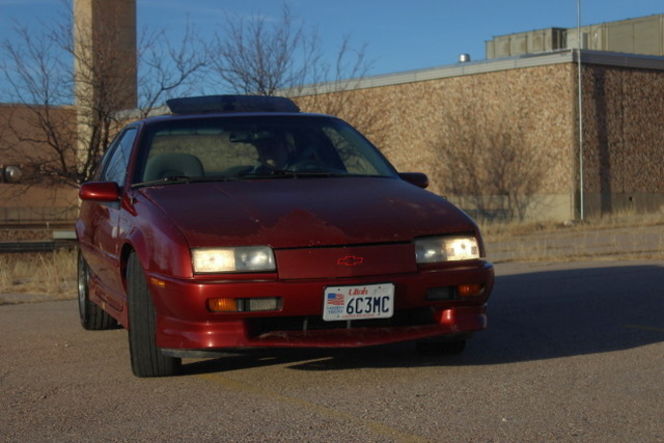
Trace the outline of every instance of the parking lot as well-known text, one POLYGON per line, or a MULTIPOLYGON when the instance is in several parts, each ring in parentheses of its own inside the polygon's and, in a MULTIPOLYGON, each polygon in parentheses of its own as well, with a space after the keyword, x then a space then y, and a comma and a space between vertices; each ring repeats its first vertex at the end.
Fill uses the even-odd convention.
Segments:
POLYGON ((560 263, 505 263, 497 265, 497 286, 491 301, 489 329, 475 336, 461 356, 421 355, 410 343, 355 350, 315 351, 254 351, 213 360, 187 361, 183 376, 161 379, 136 379, 130 374, 126 331, 86 332, 79 327, 75 300, 0 306, 0 351, 3 357, 0 369, 0 439, 4 441, 178 440, 437 441, 531 441, 535 440, 632 441, 664 441, 664 425, 661 418, 664 407, 664 263, 655 260, 560 263))

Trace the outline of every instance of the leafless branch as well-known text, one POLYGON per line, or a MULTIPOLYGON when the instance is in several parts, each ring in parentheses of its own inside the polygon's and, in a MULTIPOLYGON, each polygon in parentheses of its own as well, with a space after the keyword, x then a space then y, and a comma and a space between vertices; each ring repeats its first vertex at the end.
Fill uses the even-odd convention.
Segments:
POLYGON ((387 124, 386 107, 381 105, 385 99, 379 95, 353 91, 370 70, 371 64, 366 57, 366 46, 353 50, 349 36, 343 37, 340 45, 331 62, 324 57, 320 37, 316 31, 308 29, 294 18, 290 9, 285 4, 278 19, 273 21, 259 15, 248 18, 227 17, 222 33, 218 33, 210 49, 212 63, 211 70, 220 85, 237 93, 265 95, 286 95, 295 99, 303 110, 336 115, 344 118, 363 132, 379 146, 383 141, 387 124))
POLYGON ((523 128, 513 126, 509 111, 501 117, 489 117, 479 109, 472 108, 468 105, 460 111, 444 116, 444 135, 438 146, 441 157, 439 182, 444 184, 444 192, 459 199, 459 203, 483 219, 523 220, 535 203, 535 195, 539 192, 545 176, 547 161, 541 146, 533 146, 527 142, 523 128))
POLYGON ((318 35, 314 32, 307 32, 302 24, 295 21, 288 6, 284 5, 279 20, 272 22, 261 16, 256 16, 246 19, 228 16, 223 27, 224 33, 216 35, 210 49, 212 64, 211 69, 214 76, 223 87, 243 94, 274 95, 277 90, 292 87, 303 83, 313 66, 317 64, 319 57, 318 35))
MULTIPOLYGON (((67 13, 61 20, 37 30, 21 26, 16 27, 17 39, 0 43, 0 67, 8 90, 1 91, 15 104, 15 112, 2 112, 5 130, 0 136, 0 156, 20 159, 25 169, 34 172, 34 179, 76 187, 93 176, 99 161, 122 123, 118 111, 136 107, 136 91, 125 83, 127 76, 134 75, 133 63, 127 63, 127 58, 136 55, 118 50, 117 37, 112 27, 100 30, 93 40, 86 29, 77 27, 67 13), (75 109, 66 105, 74 103, 75 109)), ((187 26, 181 40, 173 45, 162 31, 153 33, 154 37, 144 40, 139 50, 139 90, 141 114, 145 115, 167 97, 188 90, 205 65, 206 57, 203 48, 191 26, 187 26)))
POLYGON ((207 65, 208 56, 204 45, 191 25, 187 23, 182 37, 177 47, 167 39, 164 30, 150 34, 144 34, 139 44, 139 56, 142 68, 139 80, 139 96, 142 116, 147 116, 156 106, 172 96, 174 92, 180 95, 189 93, 200 79, 204 69, 207 65))

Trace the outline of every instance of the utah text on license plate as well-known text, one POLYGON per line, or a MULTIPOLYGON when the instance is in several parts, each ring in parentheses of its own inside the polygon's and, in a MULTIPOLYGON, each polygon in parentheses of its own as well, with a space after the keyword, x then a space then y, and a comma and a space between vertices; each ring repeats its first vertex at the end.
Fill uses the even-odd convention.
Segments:
POLYGON ((394 285, 391 283, 380 284, 352 286, 326 287, 324 293, 324 299, 323 320, 328 321, 385 318, 392 318, 394 307, 394 285))

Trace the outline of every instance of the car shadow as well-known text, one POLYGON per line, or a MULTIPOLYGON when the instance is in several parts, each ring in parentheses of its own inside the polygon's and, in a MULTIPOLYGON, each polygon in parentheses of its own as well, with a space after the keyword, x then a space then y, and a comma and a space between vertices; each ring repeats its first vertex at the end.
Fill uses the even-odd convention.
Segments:
POLYGON ((609 352, 628 349, 664 341, 664 266, 607 266, 607 267, 527 273, 497 277, 494 292, 489 303, 489 328, 475 335, 469 342, 463 354, 457 355, 431 354, 418 354, 413 343, 404 343, 356 349, 285 349, 251 350, 216 359, 193 362, 184 366, 184 374, 224 371, 270 365, 287 365, 289 369, 322 371, 358 368, 380 368, 431 366, 482 365, 511 363, 609 352))

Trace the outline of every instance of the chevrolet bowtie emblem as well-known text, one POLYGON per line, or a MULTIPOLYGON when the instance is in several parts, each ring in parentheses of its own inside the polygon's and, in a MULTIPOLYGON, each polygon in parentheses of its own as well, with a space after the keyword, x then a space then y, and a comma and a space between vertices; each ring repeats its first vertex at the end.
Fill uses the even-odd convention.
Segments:
POLYGON ((364 257, 361 257, 348 255, 340 258, 337 261, 337 265, 341 265, 350 267, 352 266, 356 266, 362 264, 364 261, 364 257))

